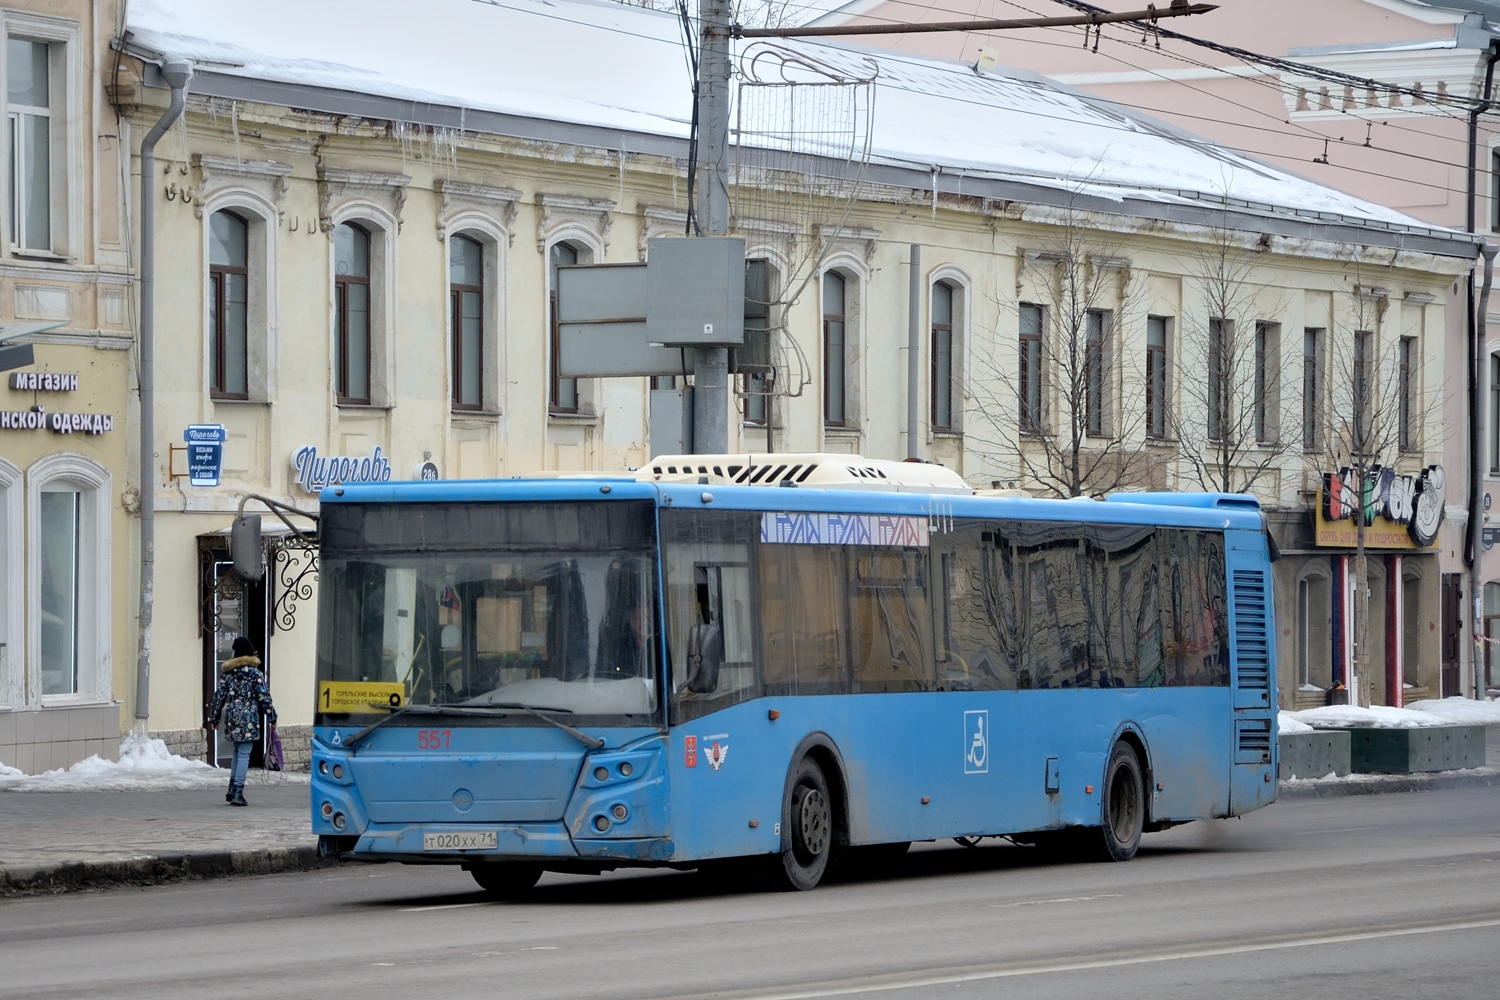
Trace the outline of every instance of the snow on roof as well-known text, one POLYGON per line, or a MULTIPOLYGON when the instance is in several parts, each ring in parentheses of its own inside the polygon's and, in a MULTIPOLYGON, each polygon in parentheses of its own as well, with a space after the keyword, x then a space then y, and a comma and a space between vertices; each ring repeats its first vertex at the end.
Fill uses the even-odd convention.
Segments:
MULTIPOLYGON (((658 136, 685 140, 691 117, 691 85, 680 20, 672 14, 589 0, 424 0, 419 9, 403 0, 135 0, 127 8, 128 46, 137 53, 190 59, 202 73, 658 136)), ((1131 117, 1031 74, 979 74, 965 64, 845 44, 787 42, 829 64, 859 71, 871 60, 879 66, 872 137, 872 162, 943 174, 942 191, 961 190, 964 177, 1009 181, 1108 199, 1212 205, 1226 198, 1248 212, 1451 235, 1396 212, 1247 159, 1143 117, 1131 117)))

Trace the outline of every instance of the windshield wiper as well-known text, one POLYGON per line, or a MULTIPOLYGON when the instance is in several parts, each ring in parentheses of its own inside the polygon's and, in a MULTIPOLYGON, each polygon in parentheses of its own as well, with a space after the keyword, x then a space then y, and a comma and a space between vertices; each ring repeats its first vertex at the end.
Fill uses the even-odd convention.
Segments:
MULTIPOLYGON (((409 712, 420 714, 492 717, 500 717, 517 710, 525 711, 576 738, 592 749, 602 749, 605 745, 605 741, 543 714, 532 706, 506 702, 482 706, 428 705, 409 703, 395 710, 385 717, 363 728, 343 742, 351 755, 355 754, 358 741, 394 719, 409 712)), ((561 712, 570 710, 551 707, 547 710, 561 712)))
MULTIPOLYGON (((595 737, 545 714, 536 707, 522 703, 512 702, 487 702, 486 707, 491 708, 524 711, 572 736, 592 749, 602 749, 605 745, 605 740, 595 737)), ((563 712, 571 712, 571 710, 546 707, 546 711, 563 712)))

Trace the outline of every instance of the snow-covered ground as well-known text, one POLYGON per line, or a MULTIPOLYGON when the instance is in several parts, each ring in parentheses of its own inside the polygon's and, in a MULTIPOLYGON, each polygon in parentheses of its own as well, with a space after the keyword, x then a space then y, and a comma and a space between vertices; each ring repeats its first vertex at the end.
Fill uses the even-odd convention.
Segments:
MULTIPOLYGON (((50 770, 38 775, 27 775, 0 762, 0 791, 37 792, 81 791, 158 791, 220 787, 227 783, 227 772, 210 766, 202 761, 191 760, 172 754, 161 740, 131 733, 122 737, 119 761, 105 760, 96 755, 64 769, 50 770)), ((292 781, 308 781, 307 775, 288 773, 279 777, 292 781)), ((260 776, 253 770, 248 777, 253 784, 260 776)))
POLYGON ((1295 712, 1280 711, 1278 723, 1281 733, 1305 732, 1315 728, 1367 727, 1372 728, 1416 728, 1446 725, 1500 725, 1500 700, 1479 701, 1458 697, 1448 699, 1417 701, 1404 708, 1377 706, 1366 708, 1354 706, 1329 706, 1295 712))

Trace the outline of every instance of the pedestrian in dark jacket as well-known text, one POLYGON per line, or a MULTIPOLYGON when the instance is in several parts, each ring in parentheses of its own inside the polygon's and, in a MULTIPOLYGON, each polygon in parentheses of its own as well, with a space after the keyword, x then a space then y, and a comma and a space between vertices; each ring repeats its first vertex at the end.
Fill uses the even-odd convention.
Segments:
POLYGON ((261 737, 261 716, 263 712, 271 726, 277 722, 277 715, 270 696, 265 676, 260 669, 261 662, 251 641, 242 636, 234 639, 232 650, 234 655, 221 666, 222 678, 213 698, 208 716, 210 732, 222 724, 225 736, 234 744, 234 755, 226 801, 235 806, 247 806, 243 793, 252 744, 261 737))

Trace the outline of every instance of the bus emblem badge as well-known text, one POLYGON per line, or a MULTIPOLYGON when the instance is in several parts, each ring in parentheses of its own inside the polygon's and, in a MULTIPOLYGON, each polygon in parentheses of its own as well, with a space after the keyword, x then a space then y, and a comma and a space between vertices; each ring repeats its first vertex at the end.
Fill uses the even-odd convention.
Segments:
POLYGON ((977 774, 988 773, 988 710, 972 710, 964 712, 964 770, 966 774, 977 774))
POLYGON ((685 762, 685 767, 692 768, 696 767, 697 757, 697 737, 690 735, 684 736, 685 762))
POLYGON ((720 744, 716 740, 706 752, 706 757, 712 769, 717 770, 721 768, 727 754, 727 743, 720 744))

